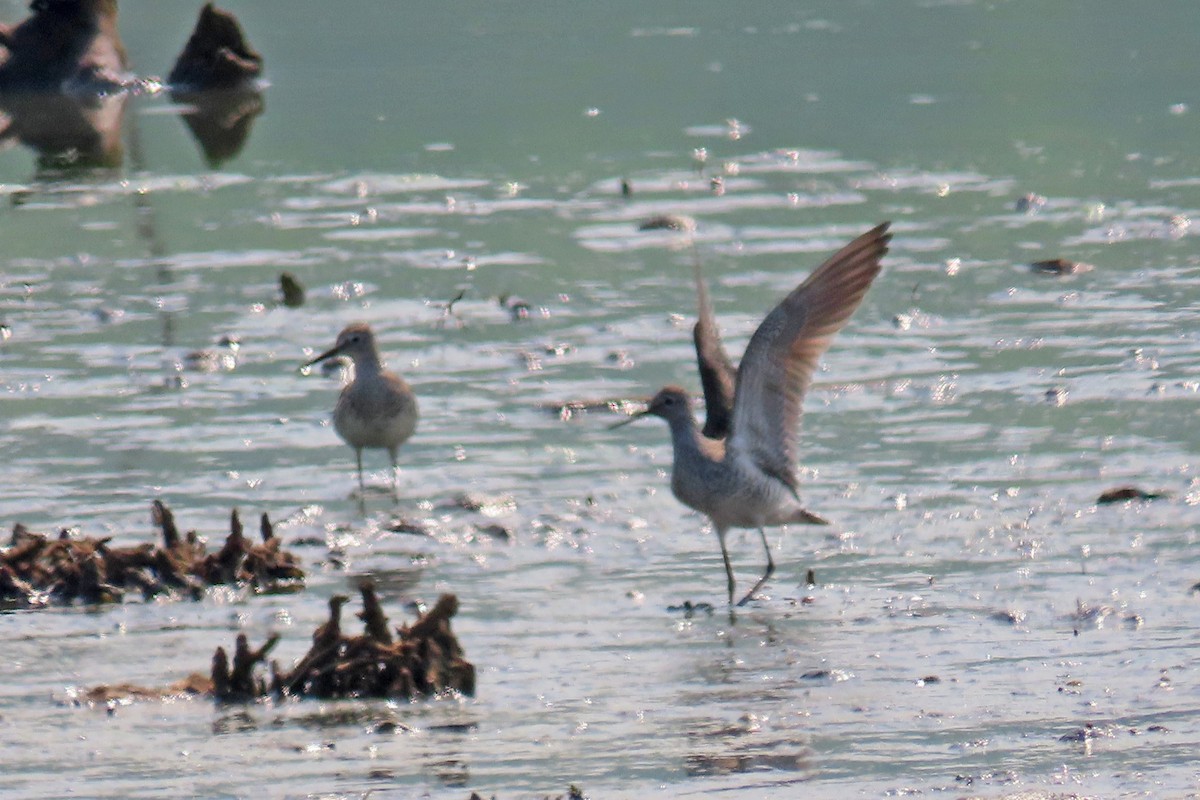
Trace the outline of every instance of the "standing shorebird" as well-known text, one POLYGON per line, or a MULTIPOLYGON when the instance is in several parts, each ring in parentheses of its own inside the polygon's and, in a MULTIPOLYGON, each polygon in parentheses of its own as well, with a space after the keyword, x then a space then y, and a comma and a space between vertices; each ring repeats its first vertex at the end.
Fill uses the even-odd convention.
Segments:
POLYGON ((344 354, 353 360, 354 379, 343 388, 333 412, 334 427, 341 438, 355 450, 360 492, 365 493, 362 465, 362 449, 367 448, 382 448, 388 451, 392 468, 393 494, 398 492, 397 450, 414 432, 418 418, 417 400, 410 386, 396 374, 385 369, 378 352, 372 330, 366 323, 353 323, 344 328, 338 336, 335 346, 306 363, 305 367, 344 354))
MULTIPOLYGON (((799 498, 796 459, 802 402, 822 353, 857 308, 878 272, 891 237, 885 222, 846 245, 813 272, 764 319, 752 337, 736 374, 732 407, 727 409, 727 423, 714 424, 714 430, 726 438, 711 438, 698 431, 686 391, 669 385, 658 392, 645 410, 612 427, 624 425, 646 415, 660 416, 669 423, 673 444, 672 491, 680 501, 711 519, 720 541, 731 606, 736 585, 725 539, 729 528, 758 528, 768 559, 765 573, 737 605, 748 602, 775 572, 765 527, 791 523, 828 524, 824 519, 804 509, 799 498)), ((696 277, 701 311, 694 335, 701 373, 709 403, 720 402, 722 382, 726 384, 732 367, 720 344, 703 281, 697 267, 696 277)))

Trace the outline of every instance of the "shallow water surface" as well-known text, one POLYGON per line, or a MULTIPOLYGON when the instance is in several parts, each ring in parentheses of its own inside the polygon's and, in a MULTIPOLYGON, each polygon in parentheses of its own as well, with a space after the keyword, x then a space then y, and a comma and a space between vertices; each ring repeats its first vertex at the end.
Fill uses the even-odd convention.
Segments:
MULTIPOLYGON (((1153 18, 1124 3, 967 2, 519 6, 466 2, 435 9, 300 3, 233 6, 269 66, 264 110, 235 158, 207 164, 167 96, 132 97, 125 112, 125 160, 116 170, 46 171, 22 145, 0 152, 0 521, 46 531, 69 527, 125 545, 151 540, 150 501, 167 501, 182 527, 219 541, 231 508, 271 515, 310 573, 306 592, 275 597, 214 590, 202 600, 16 612, 0 617, 0 794, 7 797, 542 797, 577 785, 592 797, 998 795, 1031 789, 1104 796, 1178 796, 1196 789, 1198 722, 1196 500, 1199 264, 1193 223, 1200 196, 1191 36, 1198 8, 1180 2, 1153 18), (806 403, 802 457, 805 501, 834 525, 769 531, 778 571, 760 600, 730 616, 716 536, 670 495, 668 433, 657 419, 610 431, 611 410, 562 411, 565 404, 644 399, 666 381, 694 389, 692 257, 704 266, 727 343, 736 355, 772 304, 841 244, 885 218, 896 234, 882 275, 828 354, 806 403), (90 708, 76 701, 85 687, 126 681, 160 687, 208 666, 214 648, 280 631, 283 664, 304 653, 328 599, 372 575, 396 624, 412 617, 408 602, 458 593, 457 634, 479 671, 478 696, 411 703, 348 702, 216 707, 200 700, 90 708), (361 318, 421 398, 421 426, 401 452, 400 502, 387 497, 384 454, 367 452, 368 490, 360 508, 352 457, 328 422, 342 375, 298 368, 361 318), (1150 503, 1095 504, 1102 490, 1132 484, 1167 495, 1150 503), (694 217, 696 232, 638 231, 639 222, 662 213, 694 217), (1029 262, 1062 257, 1093 267, 1072 276, 1036 275, 1029 262), (277 280, 286 269, 308 289, 303 308, 283 306, 277 280), (457 506, 462 492, 491 499, 477 512, 457 506), (398 517, 423 526, 426 536, 391 531, 398 517), (525 320, 510 313, 514 296, 529 303, 525 320)), ((165 73, 196 9, 175 3, 123 2, 122 30, 140 71, 165 73)), ((756 532, 730 536, 739 585, 749 587, 765 561, 756 532)), ((0 2, 0 19, 19 18, 19 3, 0 2)))

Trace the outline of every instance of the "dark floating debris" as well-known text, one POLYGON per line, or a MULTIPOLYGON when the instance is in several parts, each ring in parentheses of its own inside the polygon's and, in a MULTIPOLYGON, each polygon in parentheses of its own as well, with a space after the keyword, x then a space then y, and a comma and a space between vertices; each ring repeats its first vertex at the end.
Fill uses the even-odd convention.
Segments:
POLYGON ((1081 727, 1060 736, 1058 740, 1062 742, 1084 743, 1101 738, 1114 738, 1116 727, 1110 724, 1098 725, 1088 722, 1081 727))
POLYGON ((223 647, 216 648, 208 677, 195 673, 163 690, 125 684, 93 687, 83 697, 92 704, 124 699, 155 699, 183 694, 208 696, 219 702, 251 702, 265 698, 369 698, 410 699, 452 692, 473 696, 476 684, 475 667, 467 661, 449 623, 460 607, 456 595, 444 593, 432 608, 411 624, 392 630, 371 582, 365 581, 359 586, 364 609, 356 615, 364 624, 364 633, 355 637, 342 632, 342 610, 349 598, 340 594, 330 599, 330 619, 314 631, 311 648, 288 672, 281 671, 277 662, 271 662, 269 681, 259 668, 281 638, 275 633, 260 647, 252 650, 245 634, 237 635, 232 661, 223 647))
POLYGON ((1069 390, 1059 387, 1055 387, 1045 391, 1043 397, 1046 402, 1052 405, 1061 407, 1067 403, 1069 396, 1069 390))
POLYGON ((481 538, 487 540, 505 542, 511 542, 515 539, 513 531, 502 525, 494 523, 484 525, 476 523, 474 527, 476 531, 479 535, 477 539, 481 538))
MULTIPOLYGON (((588 800, 582 789, 574 784, 569 785, 567 793, 553 796, 549 795, 544 795, 544 800, 588 800)), ((476 792, 472 792, 467 800, 486 800, 488 799, 476 792)), ((492 795, 489 800, 497 800, 496 796, 492 795)))
POLYGON ((289 308, 298 308, 304 305, 306 298, 306 294, 305 289, 292 273, 288 272, 282 272, 279 277, 280 288, 282 293, 282 301, 285 306, 289 308))
POLYGON ((685 232, 691 232, 695 230, 696 224, 694 220, 685 216, 664 214, 653 216, 640 223, 638 227, 638 231, 671 230, 685 232))
POLYGON ((191 351, 185 354, 180 361, 180 366, 190 371, 205 373, 212 373, 220 371, 233 371, 237 366, 237 357, 241 347, 241 338, 236 334, 225 334, 219 338, 216 344, 219 349, 212 349, 208 348, 191 351))
POLYGON ((1060 276, 1065 275, 1081 274, 1092 270, 1094 266, 1081 262, 1077 262, 1062 258, 1057 258, 1033 262, 1030 266, 1034 273, 1060 276))
POLYGON ((512 511, 517 507, 513 496, 505 494, 491 495, 469 492, 461 492, 438 505, 438 509, 459 509, 471 512, 487 514, 494 514, 512 511))
POLYGON ((668 606, 667 611, 670 613, 683 613, 685 618, 689 619, 694 617, 699 614, 704 614, 711 617, 716 610, 712 604, 706 602, 694 603, 688 600, 679 605, 668 606))
POLYGON ((646 407, 647 399, 612 398, 614 399, 588 399, 570 400, 562 402, 545 402, 539 404, 539 408, 558 417, 563 421, 569 421, 576 416, 590 412, 605 412, 616 413, 627 416, 646 407))
POLYGON ((0 606, 31 608, 75 603, 94 604, 122 602, 127 591, 140 591, 145 598, 181 593, 196 600, 208 585, 245 585, 260 593, 279 593, 303 589, 304 573, 294 555, 284 549, 266 513, 261 516, 261 543, 254 543, 243 535, 243 528, 236 509, 231 513, 230 532, 219 552, 209 554, 194 530, 181 536, 170 509, 156 499, 152 509, 153 520, 162 532, 163 543, 160 547, 149 543, 127 547, 110 547, 111 538, 74 537, 64 528, 57 537, 36 533, 17 522, 8 547, 0 551, 0 606))
POLYGON ((1104 492, 1095 501, 1097 505, 1105 505, 1134 500, 1143 501, 1149 501, 1166 497, 1165 493, 1152 493, 1133 486, 1124 486, 1111 489, 1104 492))
POLYGON ((1046 205, 1046 198, 1038 194, 1030 192, 1017 199, 1015 206, 1015 210, 1019 213, 1033 213, 1039 210, 1046 205))
POLYGON ((635 362, 627 350, 621 349, 612 351, 605 355, 605 363, 615 366, 621 369, 629 369, 635 366, 635 362))
POLYGON ((402 518, 393 521, 388 527, 388 531, 394 533, 407 534, 432 538, 433 533, 429 526, 423 522, 402 518))
POLYGON ((508 312, 512 321, 517 322, 529 319, 532 313, 532 307, 530 303, 522 298, 507 293, 499 296, 498 301, 499 305, 508 312))
POLYGON ((1117 608, 1107 604, 1092 605, 1077 599, 1077 606, 1074 613, 1067 615, 1067 619, 1075 624, 1073 631, 1074 635, 1079 636, 1081 626, 1098 629, 1105 627, 1106 621, 1111 617, 1129 629, 1139 629, 1144 623, 1144 618, 1140 614, 1133 612, 1119 612, 1117 608))
POLYGON ((1024 624, 1027 618, 1026 612, 1017 610, 1004 609, 989 614, 989 619, 1001 623, 1013 626, 1019 626, 1024 624))

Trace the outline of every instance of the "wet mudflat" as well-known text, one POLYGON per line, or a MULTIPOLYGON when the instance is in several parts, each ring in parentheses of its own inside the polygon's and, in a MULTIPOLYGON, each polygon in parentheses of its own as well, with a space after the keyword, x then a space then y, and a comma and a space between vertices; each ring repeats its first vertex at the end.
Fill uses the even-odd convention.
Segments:
MULTIPOLYGON (((608 7, 529 11, 472 4, 454 11, 357 9, 234 7, 266 63, 264 106, 238 155, 212 167, 166 96, 134 97, 125 112, 139 143, 116 170, 47 173, 21 145, 0 152, 0 523, 138 545, 161 536, 146 504, 158 496, 219 552, 233 506, 250 520, 265 512, 305 573, 305 591, 280 596, 233 584, 204 590, 203 598, 20 610, 0 616, 0 787, 5 797, 543 797, 578 786, 590 797, 1000 795, 1031 789, 1103 797, 1192 791, 1197 740, 1195 501, 1198 264, 1194 223, 1200 202, 1195 105, 1177 59, 1192 8, 1151 20, 1118 3, 1076 16, 970 3, 809 4, 789 9, 608 7), (829 252, 885 218, 896 234, 882 274, 827 356, 805 409, 803 499, 834 525, 771 532, 778 569, 763 598, 729 618, 716 536, 670 496, 668 432, 656 420, 610 432, 620 402, 646 398, 667 381, 698 389, 691 343, 693 239, 731 352, 740 352, 763 314, 829 252), (124 682, 160 687, 209 667, 215 647, 281 637, 270 656, 291 665, 306 655, 335 595, 354 595, 369 577, 396 624, 453 592, 460 602, 453 629, 476 669, 476 694, 416 701, 316 700, 217 705, 207 700, 89 703, 87 688, 124 682), (390 499, 385 452, 366 452, 368 492, 359 502, 353 453, 328 424, 341 374, 299 370, 351 320, 365 320, 422 402, 419 430, 401 449, 400 502, 390 499), (695 231, 639 226, 667 214, 694 218, 695 231), (304 286, 303 304, 285 302, 280 273, 304 286), (1058 260, 1090 269, 1030 268, 1058 260)), ((120 24, 135 65, 168 65, 194 20, 195 7, 126 2, 120 24)), ((729 539, 740 583, 761 574, 761 545, 753 531, 729 539)))

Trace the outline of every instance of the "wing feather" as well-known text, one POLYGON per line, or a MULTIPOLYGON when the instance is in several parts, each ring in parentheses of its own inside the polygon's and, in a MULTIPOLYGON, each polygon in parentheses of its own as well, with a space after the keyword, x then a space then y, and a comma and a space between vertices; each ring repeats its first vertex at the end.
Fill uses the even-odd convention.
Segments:
POLYGON ((721 341, 708 289, 702 273, 698 256, 695 257, 694 268, 698 306, 698 320, 693 329, 693 337, 705 402, 706 418, 702 434, 709 439, 725 439, 730 427, 734 403, 737 372, 721 341))
POLYGON ((731 455, 738 458, 749 457, 756 466, 797 491, 796 465, 802 402, 820 358, 835 335, 857 309, 880 268, 881 259, 888 249, 890 223, 885 222, 855 239, 821 265, 765 318, 751 339, 737 373, 735 400, 728 448, 731 455))

